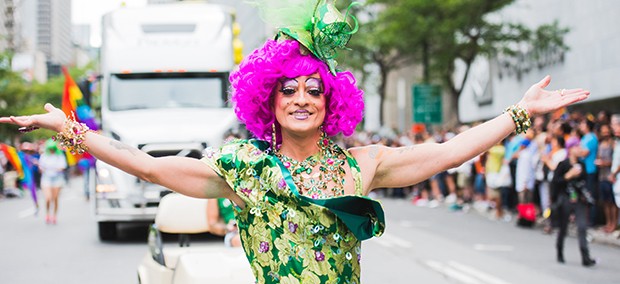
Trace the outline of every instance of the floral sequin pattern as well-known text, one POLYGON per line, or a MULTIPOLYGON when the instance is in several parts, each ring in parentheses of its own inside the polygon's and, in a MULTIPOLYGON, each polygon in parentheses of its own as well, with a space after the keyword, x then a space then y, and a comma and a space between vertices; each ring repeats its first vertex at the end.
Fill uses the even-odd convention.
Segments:
POLYGON ((218 150, 207 151, 202 160, 224 178, 246 205, 244 209, 236 209, 236 217, 244 249, 258 283, 359 283, 360 271, 361 243, 339 219, 326 208, 302 202, 292 193, 274 157, 260 150, 249 141, 240 140, 223 146, 218 150))

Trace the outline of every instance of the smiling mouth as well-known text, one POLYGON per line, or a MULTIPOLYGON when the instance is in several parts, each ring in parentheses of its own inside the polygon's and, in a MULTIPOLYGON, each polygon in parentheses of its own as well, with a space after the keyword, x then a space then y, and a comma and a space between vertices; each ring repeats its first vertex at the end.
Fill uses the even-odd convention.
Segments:
POLYGON ((296 111, 291 113, 291 114, 295 119, 304 120, 308 118, 311 114, 309 111, 305 110, 298 110, 296 111))

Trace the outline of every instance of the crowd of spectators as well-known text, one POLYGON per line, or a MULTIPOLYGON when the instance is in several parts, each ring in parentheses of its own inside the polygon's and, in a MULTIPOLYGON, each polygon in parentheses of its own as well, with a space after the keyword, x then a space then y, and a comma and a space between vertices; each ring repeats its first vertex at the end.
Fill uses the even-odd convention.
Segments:
MULTIPOLYGON (((620 182, 616 182, 620 168, 620 114, 611 116, 609 112, 601 111, 595 114, 573 111, 562 110, 556 113, 534 118, 532 128, 524 134, 510 136, 479 156, 457 167, 438 174, 419 184, 409 187, 376 190, 372 193, 381 196, 400 198, 410 198, 415 205, 433 207, 443 204, 453 210, 467 210, 474 209, 488 214, 491 219, 510 221, 517 217, 519 204, 535 204, 537 222, 543 224, 545 232, 551 232, 552 226, 550 215, 560 189, 554 187, 552 182, 553 172, 558 164, 567 158, 567 146, 576 146, 581 160, 585 164, 587 195, 591 203, 588 212, 588 225, 608 233, 614 232, 618 227, 618 206, 620 206, 620 182)), ((431 128, 421 125, 414 125, 411 130, 405 133, 386 131, 375 133, 361 131, 350 137, 343 138, 341 142, 347 147, 368 145, 377 143, 392 147, 407 146, 423 143, 441 143, 468 129, 471 125, 462 125, 453 129, 431 128)))

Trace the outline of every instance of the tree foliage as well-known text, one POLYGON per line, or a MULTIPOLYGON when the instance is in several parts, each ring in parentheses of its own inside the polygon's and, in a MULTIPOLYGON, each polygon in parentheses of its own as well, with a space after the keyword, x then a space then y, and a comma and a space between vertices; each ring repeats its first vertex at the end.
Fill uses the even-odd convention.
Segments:
MULTIPOLYGON (((0 116, 21 115, 27 115, 39 113, 43 112, 43 105, 48 102, 58 107, 61 107, 62 96, 64 87, 65 79, 63 75, 52 77, 46 83, 32 82, 28 82, 23 79, 20 74, 11 70, 10 63, 10 56, 6 53, 0 53, 0 116)), ((0 142, 12 142, 16 138, 26 141, 34 141, 41 138, 49 137, 53 135, 52 131, 43 130, 39 130, 25 134, 19 133, 14 125, 0 124, 0 142)), ((74 79, 83 77, 89 69, 93 68, 92 64, 80 69, 74 68, 70 68, 69 72, 74 79)))
POLYGON ((358 32, 352 38, 348 45, 350 51, 343 53, 344 61, 346 65, 362 74, 362 81, 366 81, 371 72, 368 66, 375 66, 378 71, 379 80, 376 91, 380 98, 380 123, 383 124, 383 104, 385 100, 387 81, 387 77, 391 71, 399 69, 412 62, 411 56, 404 56, 402 50, 405 50, 404 42, 397 37, 387 35, 383 32, 388 28, 385 24, 392 24, 388 22, 380 23, 377 19, 378 15, 375 11, 367 9, 358 9, 354 12, 358 18, 367 19, 367 22, 361 25, 358 32))
MULTIPOLYGON (((472 64, 478 55, 497 59, 501 66, 500 75, 516 75, 518 79, 523 73, 562 61, 564 52, 568 49, 562 39, 569 29, 561 27, 555 22, 531 29, 520 23, 511 23, 490 20, 489 16, 512 4, 515 0, 369 0, 367 9, 378 12, 362 25, 362 29, 355 35, 351 53, 360 53, 349 57, 362 64, 374 63, 380 66, 385 62, 385 58, 375 56, 376 52, 399 59, 390 59, 387 63, 402 62, 413 62, 422 66, 423 70, 422 82, 442 84, 449 93, 454 106, 453 113, 458 114, 457 103, 472 64), (456 61, 464 62, 465 70, 463 78, 454 78, 456 61)), ((387 72, 399 68, 400 64, 385 64, 387 72)), ((360 63, 355 63, 350 67, 359 69, 360 63)))
MULTIPOLYGON (((16 73, 12 71, 10 61, 11 63, 11 56, 7 53, 0 53, 0 116, 19 115, 25 114, 24 110, 28 103, 29 99, 28 89, 23 79, 16 73)), ((15 127, 3 124, 0 127, 0 142, 9 142, 16 134, 15 127)))

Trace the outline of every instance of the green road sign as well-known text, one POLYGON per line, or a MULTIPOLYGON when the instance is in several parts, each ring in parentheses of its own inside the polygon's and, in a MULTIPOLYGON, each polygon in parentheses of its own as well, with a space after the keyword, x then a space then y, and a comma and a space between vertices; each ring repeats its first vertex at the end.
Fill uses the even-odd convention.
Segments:
POLYGON ((413 122, 420 123, 429 123, 438 124, 442 123, 442 103, 441 90, 438 85, 419 84, 413 86, 413 122))

